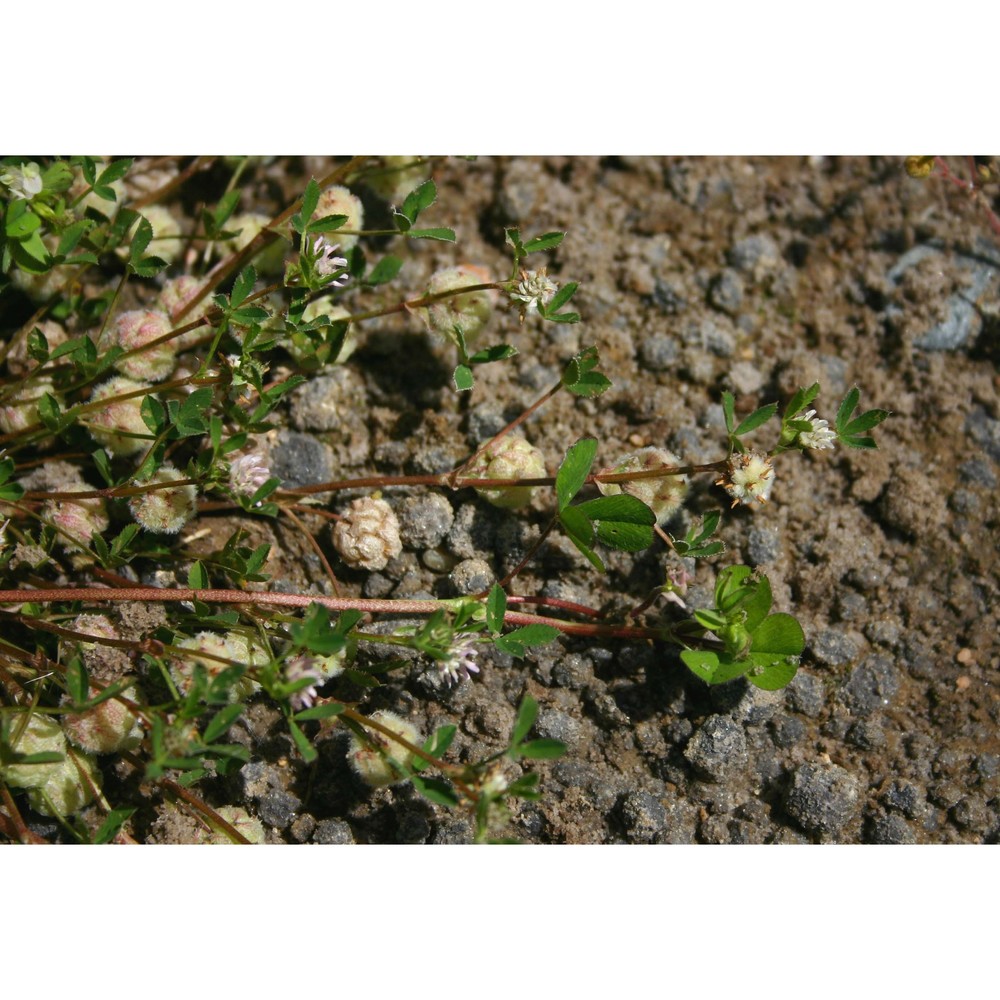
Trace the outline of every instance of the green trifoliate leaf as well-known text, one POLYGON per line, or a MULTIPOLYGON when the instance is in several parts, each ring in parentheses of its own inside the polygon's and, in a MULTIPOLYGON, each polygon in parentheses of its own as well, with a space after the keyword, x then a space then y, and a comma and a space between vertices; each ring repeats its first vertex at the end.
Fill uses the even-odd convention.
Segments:
POLYGON ((486 608, 486 621, 489 632, 495 636, 502 630, 507 604, 506 594, 500 584, 494 584, 488 598, 486 608))
MULTIPOLYGON (((553 231, 533 238, 526 243, 519 247, 522 254, 525 254, 553 249, 561 244, 566 234, 563 232, 553 231)), ((507 230, 508 234, 512 232, 517 233, 517 230, 507 230)), ((515 247, 516 249, 518 245, 512 243, 515 247)))
POLYGON ((454 370, 453 375, 453 381, 457 391, 469 391, 474 387, 475 381, 471 368, 467 365, 463 364, 459 364, 454 370))
POLYGON ((526 694, 522 699, 511 735, 511 744, 516 746, 524 740, 538 715, 538 704, 534 698, 526 694))
POLYGON ((559 510, 565 509, 585 483, 596 456, 598 441, 594 438, 583 438, 570 447, 558 471, 556 479, 556 488, 559 510))
POLYGON ((736 429, 734 433, 737 436, 743 436, 770 420, 777 413, 777 403, 771 403, 756 410, 743 420, 736 429))

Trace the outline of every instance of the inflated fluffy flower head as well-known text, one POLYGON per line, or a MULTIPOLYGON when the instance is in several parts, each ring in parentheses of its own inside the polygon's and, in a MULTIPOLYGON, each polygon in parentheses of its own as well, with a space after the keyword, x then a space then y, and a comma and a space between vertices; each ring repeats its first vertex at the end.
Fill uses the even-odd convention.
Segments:
MULTIPOLYGON (((173 328, 170 319, 165 313, 152 310, 132 310, 118 316, 114 322, 104 330, 98 344, 99 351, 104 352, 114 347, 120 347, 126 352, 141 348, 170 333, 173 328)), ((118 358, 114 363, 114 367, 123 374, 133 379, 154 382, 163 380, 173 372, 178 347, 176 339, 166 341, 137 353, 118 358)))
MULTIPOLYGON (((393 740, 374 730, 366 730, 370 742, 361 740, 356 734, 352 734, 348 757, 350 764, 365 783, 372 787, 379 787, 405 780, 386 759, 386 754, 408 768, 414 759, 412 753, 393 740)), ((420 746, 424 741, 415 727, 392 712, 380 710, 373 713, 370 718, 414 745, 420 746)))
POLYGON ((540 305, 544 307, 552 298, 558 289, 558 285, 547 276, 546 268, 535 271, 521 271, 521 279, 515 291, 510 292, 510 297, 521 303, 520 308, 522 321, 531 310, 538 311, 540 305))
MULTIPOLYGON (((351 356, 358 346, 358 339, 354 328, 349 326, 337 357, 332 359, 330 347, 324 344, 317 350, 305 335, 296 335, 283 341, 282 345, 299 364, 308 364, 310 368, 323 366, 329 364, 344 364, 351 356)), ((335 303, 331 296, 322 296, 308 303, 302 314, 303 321, 311 322, 325 315, 332 325, 350 317, 350 311, 335 303)))
MULTIPOLYGON (((143 732, 139 718, 132 710, 113 696, 81 714, 68 714, 63 717, 63 729, 70 742, 84 750, 93 753, 111 753, 135 748, 141 743, 143 732)), ((133 702, 141 700, 136 684, 131 684, 121 692, 122 697, 133 702)), ((90 696, 95 697, 101 689, 90 687, 90 696)))
POLYGON ((756 452, 752 452, 745 454, 734 454, 729 462, 726 475, 716 481, 716 485, 722 486, 733 499, 733 508, 739 504, 749 505, 756 501, 763 504, 767 501, 774 479, 774 470, 767 456, 756 452))
POLYGON ((430 164, 426 162, 426 158, 412 155, 382 156, 382 169, 367 175, 365 179, 369 187, 378 195, 387 201, 394 204, 402 202, 406 196, 430 177, 430 164))
POLYGON ((837 439, 837 433, 829 428, 827 420, 815 418, 816 410, 810 409, 804 413, 801 419, 810 421, 812 427, 811 431, 800 432, 797 437, 798 444, 804 448, 814 450, 832 449, 837 439))
POLYGON ((148 448, 153 436, 140 415, 143 395, 121 400, 116 397, 153 388, 149 383, 136 381, 125 376, 117 376, 93 390, 91 402, 109 401, 104 407, 90 411, 83 416, 92 437, 110 453, 117 456, 127 456, 136 454, 148 448))
MULTIPOLYGON (((28 353, 28 337, 22 337, 12 343, 8 343, 9 348, 5 358, 7 369, 11 374, 20 377, 37 368, 40 363, 28 353)), ((49 320, 44 320, 33 325, 33 329, 38 329, 44 336, 50 352, 68 340, 68 336, 65 330, 59 323, 49 320)))
MULTIPOLYGON (((238 253, 248 246, 271 221, 270 216, 260 213, 248 212, 234 215, 224 223, 224 230, 232 232, 238 231, 237 235, 221 244, 216 244, 216 255, 222 257, 238 253)), ((277 275, 284 271, 285 254, 289 244, 283 239, 279 239, 272 242, 254 257, 254 265, 259 273, 277 275)))
MULTIPOLYGON (((655 479, 643 479, 622 483, 597 483, 599 491, 606 496, 614 496, 623 492, 635 497, 650 507, 657 519, 657 524, 662 525, 675 513, 682 503, 687 491, 687 476, 679 475, 655 479)), ((682 465, 680 459, 664 448, 647 447, 625 455, 614 467, 601 470, 601 472, 615 474, 644 471, 682 465)))
POLYGON ((0 406, 0 428, 4 432, 10 434, 22 431, 33 425, 40 423, 38 405, 43 396, 47 393, 53 396, 62 408, 62 398, 54 391, 51 377, 44 373, 31 380, 6 398, 0 406))
MULTIPOLYGON (((57 542, 68 552, 80 552, 89 548, 94 536, 103 533, 110 524, 103 498, 84 498, 74 501, 53 499, 46 501, 42 508, 41 519, 57 528, 57 542)), ((88 485, 81 481, 73 488, 81 490, 89 489, 88 485)))
POLYGON ((159 258, 169 264, 174 262, 182 253, 184 246, 182 230, 176 218, 166 207, 158 205, 150 205, 142 208, 142 213, 150 224, 153 232, 153 237, 147 248, 146 253, 159 258))
MULTIPOLYGON (((430 330, 457 343, 456 327, 460 328, 466 341, 470 341, 478 335, 489 320, 498 297, 496 289, 482 289, 471 293, 453 295, 430 304, 420 312, 430 330)), ((491 282, 492 278, 488 270, 474 265, 464 264, 436 272, 431 278, 425 294, 429 296, 491 282)))
POLYGON ((27 793, 28 800, 34 810, 45 816, 67 816, 78 812, 92 801, 102 785, 102 776, 93 757, 85 753, 68 751, 62 762, 42 785, 30 788, 27 793))
MULTIPOLYGON (((169 316, 172 322, 176 320, 182 310, 196 295, 204 284, 201 280, 189 275, 182 276, 166 280, 156 300, 156 308, 169 316)), ((181 334, 170 343, 175 344, 178 352, 184 351, 202 339, 208 330, 205 324, 181 334)), ((183 319, 182 326, 200 317, 204 310, 196 307, 191 313, 183 319)))
MULTIPOLYGON (((169 660, 170 673, 182 693, 186 693, 190 688, 195 666, 199 664, 204 668, 210 680, 233 664, 250 667, 265 665, 270 658, 266 651, 241 633, 231 632, 225 635, 204 631, 177 643, 186 653, 169 660)), ((230 690, 230 699, 234 701, 249 697, 259 686, 245 674, 230 690)))
MULTIPOLYGON (((129 498, 129 506, 135 520, 146 530, 156 533, 175 534, 195 515, 197 490, 194 484, 185 484, 176 487, 152 490, 129 498)), ((134 485, 148 485, 177 482, 186 477, 171 464, 165 464, 148 480, 134 485)))
MULTIPOLYGON (((229 805, 217 807, 216 812, 252 844, 264 844, 266 837, 264 827, 260 820, 252 817, 242 807, 229 805)), ((228 845, 234 843, 229 835, 221 830, 213 829, 203 842, 208 845, 228 845)))
MULTIPOLYGON (((5 717, 10 743, 10 748, 20 754, 29 755, 44 753, 66 753, 66 739, 58 720, 49 716, 32 713, 25 723, 22 713, 10 712, 5 717)), ((45 763, 4 763, 0 759, 0 777, 8 786, 20 788, 29 788, 43 785, 61 767, 61 761, 45 763)))
POLYGON ((322 191, 313 218, 318 219, 328 216, 337 215, 347 216, 347 220, 340 229, 330 235, 346 252, 357 244, 359 238, 357 234, 348 231, 361 230, 363 226, 364 214, 362 201, 346 187, 336 185, 322 191))
POLYGON ((382 570, 390 560, 401 554, 402 548, 399 523, 389 504, 380 498, 367 497, 354 500, 335 525, 333 532, 333 540, 336 550, 347 565, 368 570, 382 570))
MULTIPOLYGON (((546 476, 545 462, 541 451, 523 438, 507 435, 482 453, 466 471, 468 478, 503 479, 539 478, 546 476)), ((535 489, 528 486, 519 486, 508 489, 490 488, 477 488, 475 492, 495 506, 503 508, 515 508, 528 505, 535 489)))

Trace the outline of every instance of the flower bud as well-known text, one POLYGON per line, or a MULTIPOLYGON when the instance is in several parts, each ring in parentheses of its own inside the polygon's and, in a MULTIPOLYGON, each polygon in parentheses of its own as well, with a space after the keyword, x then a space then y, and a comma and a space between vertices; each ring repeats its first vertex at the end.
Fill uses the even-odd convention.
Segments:
MULTIPOLYGON (((484 451, 464 473, 468 478, 503 479, 538 478, 547 476, 542 452, 523 438, 507 435, 484 451)), ((493 505, 502 508, 515 508, 528 505, 535 489, 527 486, 518 486, 509 489, 497 488, 477 488, 476 492, 493 505)))
MULTIPOLYGON (((643 479, 621 483, 597 483, 599 491, 607 497, 625 493, 635 497, 647 505, 653 512, 659 525, 663 525, 681 505, 687 490, 687 477, 682 475, 653 479, 643 479)), ((623 456, 614 467, 600 470, 600 472, 617 474, 644 471, 668 467, 675 467, 682 464, 679 458, 665 449, 654 447, 647 447, 623 456)))
MULTIPOLYGON (((349 752, 349 763, 365 783, 372 787, 380 787, 396 783, 406 779, 386 760, 386 754, 406 767, 412 766, 413 754, 398 743, 378 731, 367 729, 368 741, 363 741, 356 734, 352 734, 349 752)), ((370 717, 410 743, 419 746, 424 742, 415 726, 389 711, 380 710, 373 713, 370 717)))
POLYGON ((372 497, 366 497, 352 501, 347 510, 336 524, 333 531, 333 543, 344 562, 349 566, 372 570, 382 570, 390 560, 401 554, 402 548, 399 523, 392 509, 386 501, 372 497))

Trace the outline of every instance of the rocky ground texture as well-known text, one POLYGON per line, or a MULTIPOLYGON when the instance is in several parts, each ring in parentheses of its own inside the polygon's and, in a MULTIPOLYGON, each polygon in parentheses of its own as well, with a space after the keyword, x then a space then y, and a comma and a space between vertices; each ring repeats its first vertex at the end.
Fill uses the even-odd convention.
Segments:
MULTIPOLYGON (((502 228, 517 223, 526 236, 558 229, 569 234, 549 263, 553 278, 578 281, 579 326, 519 322, 515 311, 495 315, 483 338, 517 346, 515 360, 482 368, 471 400, 460 399, 449 384, 454 355, 409 317, 361 324, 358 350, 344 367, 311 376, 289 399, 272 447, 276 474, 294 485, 352 476, 446 471, 555 382, 567 358, 595 343, 614 388, 592 402, 561 393, 523 428, 554 472, 568 444, 587 434, 600 439, 599 466, 643 445, 664 445, 692 464, 725 456, 720 391, 733 391, 741 414, 820 381, 819 415, 830 420, 845 391, 858 384, 863 406, 893 411, 876 432, 878 452, 838 450, 781 456, 769 504, 732 511, 722 522, 727 554, 699 564, 689 602, 709 605, 716 571, 741 561, 768 573, 778 610, 794 612, 808 636, 799 674, 784 692, 761 692, 742 681, 710 689, 688 672, 671 647, 562 639, 517 661, 498 654, 483 659, 480 674, 450 690, 434 684, 418 659, 372 694, 364 707, 393 710, 426 732, 456 722, 455 758, 480 758, 501 747, 525 691, 542 706, 534 732, 566 742, 565 757, 540 764, 542 799, 517 806, 504 833, 529 843, 995 843, 1000 833, 1000 647, 998 643, 998 477, 1000 473, 1000 241, 983 212, 951 185, 908 177, 900 159, 485 158, 437 163, 435 224, 455 227, 459 245, 417 243, 399 279, 416 296, 436 268, 467 261, 507 275, 502 228)), ((320 761, 308 768, 298 759, 277 711, 259 696, 234 733, 254 754, 238 775, 198 786, 210 804, 240 804, 263 823, 269 841, 299 843, 465 843, 472 837, 468 820, 426 802, 407 784, 371 791, 347 768, 344 732, 332 727, 319 741, 320 761)), ((481 591, 515 565, 551 514, 552 494, 541 490, 526 511, 495 510, 473 494, 390 489, 384 493, 403 523, 404 552, 375 574, 337 565, 328 532, 318 534, 347 592, 368 596, 444 596, 481 591)), ((611 554, 603 577, 554 534, 511 589, 621 609, 639 603, 663 578, 666 550, 611 554)), ((197 840, 199 821, 181 807, 144 799, 135 778, 108 768, 104 793, 117 804, 145 802, 132 822, 135 839, 157 842, 197 840)), ((253 544, 270 540, 274 589, 328 591, 320 561, 283 522, 255 522, 253 544)), ((729 504, 709 476, 700 478, 669 528, 676 535, 692 517, 729 504)), ((330 164, 317 160, 272 163, 270 183, 293 194, 330 164)), ((232 519, 205 514, 190 558, 232 533, 232 519)), ((377 227, 385 204, 366 194, 367 226, 377 227)), ((339 513, 354 493, 329 501, 339 513)))

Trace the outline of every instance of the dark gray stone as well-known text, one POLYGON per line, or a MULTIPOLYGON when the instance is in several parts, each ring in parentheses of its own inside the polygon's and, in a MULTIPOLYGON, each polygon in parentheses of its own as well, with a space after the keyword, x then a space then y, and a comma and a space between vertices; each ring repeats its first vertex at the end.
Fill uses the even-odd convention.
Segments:
POLYGON ((885 746, 887 741, 883 728, 876 720, 862 719, 852 726, 847 735, 848 742, 861 749, 868 750, 879 749, 885 746))
POLYGON ((989 416, 986 410, 979 406, 973 406, 966 420, 965 433, 969 435, 973 442, 985 451, 994 462, 1000 463, 1000 421, 989 416))
POLYGON ((956 824, 974 834, 983 836, 1000 826, 1000 819, 995 809, 991 809, 984 798, 978 795, 966 795, 957 802, 950 810, 950 816, 956 824))
POLYGON ((744 296, 744 283, 738 272, 727 267, 715 278, 710 287, 709 296, 710 303, 716 308, 731 315, 735 314, 742 305, 744 296))
POLYGON ((503 412, 495 402, 487 401, 471 409, 467 418, 467 437, 471 444, 476 448, 499 433, 508 423, 503 412))
POLYGON ((473 843, 475 834, 474 828, 471 822, 465 817, 454 817, 450 816, 439 824, 430 843, 444 845, 465 845, 473 843))
POLYGON ((594 680, 593 666, 588 658, 575 653, 569 653, 560 659, 554 666, 552 672, 552 680, 554 684, 571 690, 580 691, 594 680))
POLYGON ((775 745, 781 748, 788 748, 795 745, 803 738, 805 731, 805 725, 798 717, 781 715, 772 720, 771 725, 775 745))
POLYGON ((716 715, 709 718, 694 734, 684 751, 684 755, 698 774, 710 781, 718 782, 742 772, 747 766, 749 759, 746 736, 742 727, 732 717, 716 715))
POLYGON ((639 360, 645 369, 653 371, 664 371, 672 369, 677 362, 678 352, 678 346, 675 339, 663 333, 655 333, 642 339, 638 349, 639 360))
POLYGON ((312 842, 316 844, 339 845, 354 844, 355 840, 351 828, 345 821, 338 819, 328 819, 318 822, 312 836, 312 842))
POLYGON ((806 830, 814 834, 831 835, 837 834, 855 818, 860 808, 862 787, 857 778, 843 768, 832 764, 804 764, 795 771, 792 785, 787 795, 785 805, 788 812, 806 830))
POLYGON ((959 465, 959 474, 964 481, 974 485, 981 486, 991 490, 997 487, 997 477, 990 463, 982 459, 971 459, 959 465))
POLYGON ((446 497, 439 493, 428 493, 423 495, 406 497, 397 506, 395 512, 400 524, 400 534, 404 546, 411 549, 423 549, 432 548, 440 544, 451 528, 454 521, 454 512, 446 497))
POLYGON ((293 821, 298 810, 301 806, 301 800, 292 793, 279 789, 274 789, 263 796, 258 803, 258 815, 262 822, 277 829, 284 829, 293 821))
POLYGON ((449 578, 456 595, 472 595, 488 591, 495 580, 492 568, 482 559, 474 558, 464 560, 453 569, 449 578))
POLYGON ((553 709, 543 709, 539 714, 535 725, 535 729, 540 737, 560 740, 571 749, 577 749, 584 735, 584 729, 579 720, 564 712, 553 709))
POLYGON ((846 705, 855 716, 865 717, 873 712, 887 707, 898 692, 900 683, 898 672, 890 658, 882 654, 875 654, 868 657, 853 670, 842 690, 842 696, 846 705))
POLYGON ((781 534, 777 529, 769 526, 755 526, 750 529, 747 539, 747 551, 750 563, 755 566, 776 562, 782 555, 781 534))
POLYGON ((869 825, 867 843, 882 845, 908 845, 917 843, 916 836, 910 824, 901 816, 896 814, 874 816, 869 825))
POLYGON ((663 831, 667 821, 667 811, 658 799, 646 792, 634 791, 624 795, 621 804, 621 814, 623 823, 628 833, 630 843, 650 843, 663 831))
POLYGON ((859 654, 858 645, 851 635, 842 629, 832 627, 823 630, 813 638, 810 644, 810 648, 817 661, 829 666, 841 666, 852 662, 859 654))
POLYGON ((800 669, 786 689, 786 697, 791 708, 811 718, 815 718, 822 712, 825 701, 825 689, 821 679, 800 669))
POLYGON ((685 309, 687 304, 683 294, 683 289, 678 285, 662 279, 656 279, 651 298, 654 304, 665 314, 671 316, 677 315, 685 309))
POLYGON ((282 485, 291 488, 321 483, 333 480, 335 476, 330 449, 309 434, 285 430, 279 433, 276 446, 271 450, 271 466, 273 474, 282 480, 282 485))
POLYGON ((735 243, 729 253, 730 264, 749 277, 756 279, 778 267, 782 261, 781 251, 771 235, 761 233, 748 236, 735 243))

